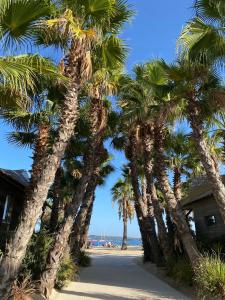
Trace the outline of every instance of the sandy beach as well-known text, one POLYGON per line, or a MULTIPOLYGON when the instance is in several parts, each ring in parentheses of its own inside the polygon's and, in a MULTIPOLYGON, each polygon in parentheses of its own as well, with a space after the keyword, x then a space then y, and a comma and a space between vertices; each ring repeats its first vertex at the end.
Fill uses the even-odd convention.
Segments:
POLYGON ((142 247, 134 246, 129 246, 127 250, 121 250, 120 247, 113 248, 99 247, 95 247, 87 250, 87 253, 92 256, 95 255, 116 255, 125 256, 129 255, 138 256, 142 256, 143 254, 142 247))

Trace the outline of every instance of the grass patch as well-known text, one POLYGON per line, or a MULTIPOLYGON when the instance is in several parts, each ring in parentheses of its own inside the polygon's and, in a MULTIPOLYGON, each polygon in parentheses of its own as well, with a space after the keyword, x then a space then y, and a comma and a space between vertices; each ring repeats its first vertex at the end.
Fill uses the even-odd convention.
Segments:
POLYGON ((221 253, 215 253, 213 254, 207 254, 202 257, 198 266, 195 271, 195 281, 197 285, 199 296, 204 300, 207 296, 211 299, 215 297, 219 297, 219 299, 225 299, 225 262, 221 260, 221 253))
POLYGON ((194 273, 192 268, 188 260, 184 258, 181 257, 176 259, 170 259, 172 260, 167 263, 167 275, 171 277, 176 280, 177 283, 181 283, 187 285, 192 286, 193 284, 194 273))
POLYGON ((78 272, 78 268, 74 263, 70 256, 69 255, 65 257, 64 258, 57 273, 56 279, 55 286, 57 289, 61 289, 70 281, 75 279, 75 276, 78 272))

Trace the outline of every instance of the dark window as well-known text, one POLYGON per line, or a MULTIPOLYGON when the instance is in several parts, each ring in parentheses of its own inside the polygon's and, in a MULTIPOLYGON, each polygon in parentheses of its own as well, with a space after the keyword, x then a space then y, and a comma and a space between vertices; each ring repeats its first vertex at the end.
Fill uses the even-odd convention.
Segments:
POLYGON ((211 226, 216 224, 216 219, 215 215, 210 215, 205 217, 205 221, 207 226, 211 226))
POLYGON ((10 221, 12 212, 12 199, 10 195, 5 196, 1 197, 0 206, 0 223, 8 223, 9 225, 10 221))

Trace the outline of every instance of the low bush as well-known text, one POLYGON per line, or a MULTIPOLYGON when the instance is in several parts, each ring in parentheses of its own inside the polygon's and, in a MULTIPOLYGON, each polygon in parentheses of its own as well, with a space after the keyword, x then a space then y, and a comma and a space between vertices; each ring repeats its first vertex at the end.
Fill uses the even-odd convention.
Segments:
POLYGON ((90 266, 91 262, 91 260, 90 255, 89 257, 85 251, 81 251, 78 258, 78 265, 82 267, 86 267, 90 266))
POLYGON ((202 257, 198 266, 195 271, 195 281, 197 285, 199 295, 203 300, 207 297, 210 299, 217 297, 220 299, 225 299, 225 263, 221 259, 221 253, 215 253, 213 254, 207 254, 202 257))
POLYGON ((21 272, 23 276, 28 276, 32 275, 32 279, 37 279, 37 277, 43 270, 44 269, 47 256, 53 241, 53 237, 50 235, 44 230, 44 231, 34 234, 33 235, 27 249, 26 255, 23 261, 22 268, 22 272, 21 272))
POLYGON ((28 296, 32 296, 37 291, 35 287, 35 284, 29 276, 28 276, 18 281, 16 281, 13 286, 12 289, 12 300, 24 300, 30 298, 28 299, 32 299, 28 296))
POLYGON ((167 263, 167 275, 173 278, 179 283, 183 283, 186 285, 192 286, 193 284, 194 273, 192 268, 190 264, 186 258, 181 257, 176 259, 170 259, 172 260, 167 263))
POLYGON ((57 273, 55 286, 57 289, 61 289, 66 285, 68 281, 75 279, 75 277, 78 272, 78 268, 74 263, 69 255, 67 255, 63 260, 57 273))
MULTIPOLYGON (((48 253, 52 245, 54 237, 46 232, 46 229, 40 232, 33 235, 28 247, 25 258, 24 258, 21 271, 19 280, 22 282, 23 277, 31 276, 32 280, 37 280, 40 274, 44 269, 48 253)), ((61 289, 69 280, 74 279, 78 271, 77 266, 73 262, 68 254, 63 260, 57 273, 55 288, 61 289)))

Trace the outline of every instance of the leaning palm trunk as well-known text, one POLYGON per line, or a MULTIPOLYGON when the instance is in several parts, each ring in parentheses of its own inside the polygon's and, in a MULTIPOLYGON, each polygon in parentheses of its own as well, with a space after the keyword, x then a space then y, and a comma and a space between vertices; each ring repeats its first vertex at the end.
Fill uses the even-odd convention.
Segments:
POLYGON ((123 236, 121 250, 127 250, 128 239, 127 234, 127 224, 128 220, 127 213, 127 199, 124 199, 123 204, 123 236))
POLYGON ((59 167, 56 173, 54 182, 53 187, 53 200, 51 213, 49 225, 49 229, 50 233, 52 233, 56 232, 56 231, 58 224, 60 212, 61 196, 60 198, 61 184, 61 170, 59 167))
POLYGON ((91 204, 88 209, 87 214, 83 228, 81 236, 80 235, 79 246, 80 250, 85 250, 87 248, 88 242, 88 236, 89 228, 91 220, 92 214, 95 199, 95 195, 93 192, 93 200, 91 204))
POLYGON ((65 62, 65 75, 71 79, 68 84, 61 116, 60 120, 60 124, 57 137, 53 145, 50 153, 41 159, 40 163, 42 167, 40 172, 37 177, 33 173, 26 197, 26 200, 19 224, 7 245, 6 250, 1 261, 0 270, 0 300, 7 300, 10 296, 12 284, 19 271, 20 266, 25 254, 28 243, 32 235, 37 220, 41 214, 43 204, 47 197, 48 191, 54 180, 55 175, 67 145, 72 135, 73 135, 78 112, 77 109, 77 99, 82 83, 87 78, 81 78, 81 75, 87 74, 88 67, 86 63, 86 55, 88 46, 86 40, 80 39, 73 43, 65 62))
POLYGON ((73 225, 72 232, 70 238, 70 251, 73 258, 75 262, 79 256, 80 248, 80 241, 82 238, 83 230, 85 223, 86 218, 89 210, 90 205, 91 206, 94 199, 94 192, 96 188, 97 184, 97 180, 98 178, 96 176, 92 178, 88 184, 86 192, 82 201, 82 203, 78 213, 75 219, 75 221, 73 225))
POLYGON ((169 182, 167 173, 165 167, 164 141, 165 135, 165 129, 163 125, 156 127, 155 132, 156 161, 157 167, 157 175, 159 186, 163 194, 168 206, 169 211, 174 222, 177 228, 178 232, 190 261, 193 268, 195 267, 199 260, 200 254, 198 250, 195 242, 190 232, 186 219, 179 202, 178 203, 176 199, 169 182))
POLYGON ((135 209, 142 237, 144 252, 144 257, 145 261, 152 261, 158 263, 161 261, 161 256, 157 238, 155 228, 155 224, 153 216, 147 216, 147 208, 143 201, 139 186, 138 178, 137 163, 137 142, 136 135, 132 134, 130 137, 129 151, 127 151, 127 155, 130 160, 131 170, 131 175, 132 185, 134 193, 135 199, 135 209))
POLYGON ((107 116, 106 109, 101 100, 97 97, 91 99, 91 109, 90 114, 91 124, 91 132, 92 134, 88 142, 86 155, 84 157, 84 169, 82 177, 74 194, 72 202, 69 206, 60 230, 56 236, 53 246, 48 255, 47 262, 44 270, 41 275, 40 284, 40 291, 48 300, 50 296, 55 282, 56 274, 64 254, 64 251, 68 244, 68 240, 71 233, 75 217, 76 217, 77 211, 84 197, 88 184, 93 177, 98 177, 99 175, 101 163, 107 159, 107 154, 103 144, 103 138, 107 123, 107 116))
POLYGON ((80 205, 87 189, 88 184, 94 176, 98 176, 100 171, 99 166, 100 162, 97 156, 98 154, 101 158, 105 157, 104 153, 105 151, 103 145, 101 145, 101 148, 95 149, 94 154, 92 151, 92 147, 89 148, 89 155, 87 155, 86 162, 84 166, 84 173, 75 191, 71 204, 67 207, 64 219, 60 229, 56 236, 53 246, 48 255, 46 264, 45 269, 42 273, 40 277, 40 290, 43 296, 48 300, 50 296, 54 286, 56 275, 61 262, 68 244, 69 237, 71 233, 73 226, 74 221, 78 211, 80 205))
POLYGON ((158 228, 158 236, 164 257, 166 261, 170 261, 169 260, 173 255, 173 248, 170 247, 166 228, 162 215, 163 215, 163 211, 161 207, 158 199, 156 190, 153 178, 153 161, 154 139, 154 134, 153 129, 148 127, 147 130, 145 128, 145 133, 143 136, 143 143, 145 163, 144 165, 145 175, 147 183, 147 192, 151 197, 151 203, 153 207, 154 213, 158 228))
POLYGON ((213 194, 224 222, 225 222, 225 187, 222 181, 219 170, 218 165, 215 159, 211 153, 206 141, 204 137, 204 132, 203 123, 201 119, 200 110, 196 99, 193 97, 189 99, 188 114, 189 119, 192 130, 192 134, 197 147, 200 158, 209 180, 212 185, 213 194))
POLYGON ((42 272, 40 280, 40 290, 43 296, 48 300, 50 296, 54 285, 57 271, 64 256, 64 254, 67 248, 69 236, 70 236, 75 218, 83 197, 86 190, 87 184, 91 177, 90 175, 86 175, 82 177, 73 197, 72 202, 67 208, 65 214, 63 222, 57 234, 52 248, 49 253, 47 258, 47 262, 45 266, 45 270, 42 272))

